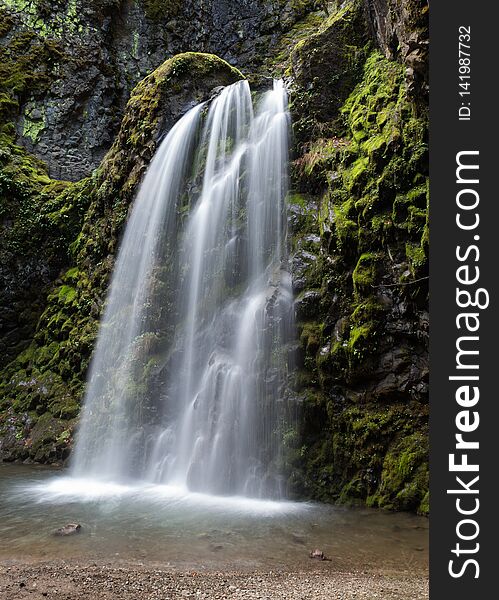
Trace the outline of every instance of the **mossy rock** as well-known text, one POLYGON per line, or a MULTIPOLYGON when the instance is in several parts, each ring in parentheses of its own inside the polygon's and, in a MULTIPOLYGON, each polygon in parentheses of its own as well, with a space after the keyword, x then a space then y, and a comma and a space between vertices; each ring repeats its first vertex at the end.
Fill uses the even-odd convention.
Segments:
POLYGON ((316 32, 298 43, 291 54, 291 71, 295 88, 293 92, 291 108, 294 118, 293 126, 295 134, 300 141, 319 137, 319 133, 325 129, 331 131, 338 119, 339 109, 354 87, 361 72, 369 37, 368 25, 365 18, 363 3, 358 0, 350 0, 322 23, 316 32))
POLYGON ((428 499, 429 474, 428 469, 428 437, 418 432, 401 439, 394 443, 389 449, 384 460, 379 490, 369 501, 372 506, 381 506, 397 510, 410 510, 417 511, 423 514, 427 514, 429 510, 428 499))
POLYGON ((223 60, 212 54, 189 52, 175 56, 166 61, 135 87, 128 102, 118 135, 99 170, 101 178, 106 180, 106 186, 119 186, 125 191, 135 187, 154 152, 159 138, 171 128, 183 113, 197 104, 209 99, 215 88, 232 84, 243 78, 242 74, 223 60))
POLYGON ((353 284, 355 293, 359 295, 363 292, 368 294, 372 293, 372 289, 377 279, 377 265, 380 259, 379 255, 375 253, 364 253, 359 258, 352 275, 353 284))

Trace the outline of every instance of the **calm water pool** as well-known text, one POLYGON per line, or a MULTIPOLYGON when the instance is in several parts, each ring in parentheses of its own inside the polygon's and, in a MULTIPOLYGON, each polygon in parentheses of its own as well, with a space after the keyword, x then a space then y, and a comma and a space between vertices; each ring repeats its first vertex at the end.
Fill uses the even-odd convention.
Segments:
POLYGON ((363 509, 349 509, 309 503, 275 502, 192 494, 178 488, 147 485, 124 485, 69 478, 65 470, 21 465, 0 465, 0 559, 47 560, 59 558, 81 560, 121 560, 159 563, 173 567, 202 569, 247 568, 285 569, 306 568, 316 563, 307 557, 310 550, 320 548, 332 561, 326 564, 338 570, 358 569, 392 571, 425 571, 428 563, 428 520, 414 515, 363 509), (82 523, 82 534, 64 538, 53 535, 54 530, 70 522, 82 523))

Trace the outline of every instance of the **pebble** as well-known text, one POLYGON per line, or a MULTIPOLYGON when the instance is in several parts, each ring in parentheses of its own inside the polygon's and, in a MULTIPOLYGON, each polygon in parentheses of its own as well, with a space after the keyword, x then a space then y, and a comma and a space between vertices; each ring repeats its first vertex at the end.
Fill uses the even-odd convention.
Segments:
POLYGON ((265 572, 208 571, 200 572, 176 570, 171 567, 155 568, 133 564, 114 567, 108 564, 89 563, 85 564, 52 561, 44 563, 9 565, 9 570, 0 563, 0 599, 36 600, 33 587, 35 581, 43 597, 49 596, 51 600, 132 600, 173 600, 181 598, 193 598, 200 600, 323 600, 428 600, 428 576, 426 571, 382 574, 374 572, 338 572, 332 568, 324 568, 324 563, 315 563, 317 570, 311 568, 300 572, 273 571, 265 572))

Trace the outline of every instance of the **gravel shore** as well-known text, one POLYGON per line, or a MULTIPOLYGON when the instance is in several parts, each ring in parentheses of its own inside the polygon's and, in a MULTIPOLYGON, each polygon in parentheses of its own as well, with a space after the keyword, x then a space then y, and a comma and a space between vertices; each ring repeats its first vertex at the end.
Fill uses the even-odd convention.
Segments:
POLYGON ((171 569, 133 564, 119 565, 70 563, 65 561, 25 564, 2 562, 0 566, 0 600, 7 600, 137 600, 172 600, 190 598, 197 600, 365 600, 423 600, 428 598, 428 579, 424 573, 396 573, 382 574, 367 572, 336 572, 323 563, 319 563, 311 570, 299 572, 218 572, 176 571, 171 569))

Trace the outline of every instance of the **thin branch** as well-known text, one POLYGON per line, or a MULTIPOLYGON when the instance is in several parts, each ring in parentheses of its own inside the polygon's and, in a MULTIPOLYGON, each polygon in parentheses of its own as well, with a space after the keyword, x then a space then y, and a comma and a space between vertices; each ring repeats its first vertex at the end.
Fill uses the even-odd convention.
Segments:
POLYGON ((389 284, 371 285, 372 288, 390 287, 394 287, 412 285, 422 281, 425 280, 429 279, 429 276, 425 276, 416 280, 408 282, 402 282, 393 284, 389 284))

